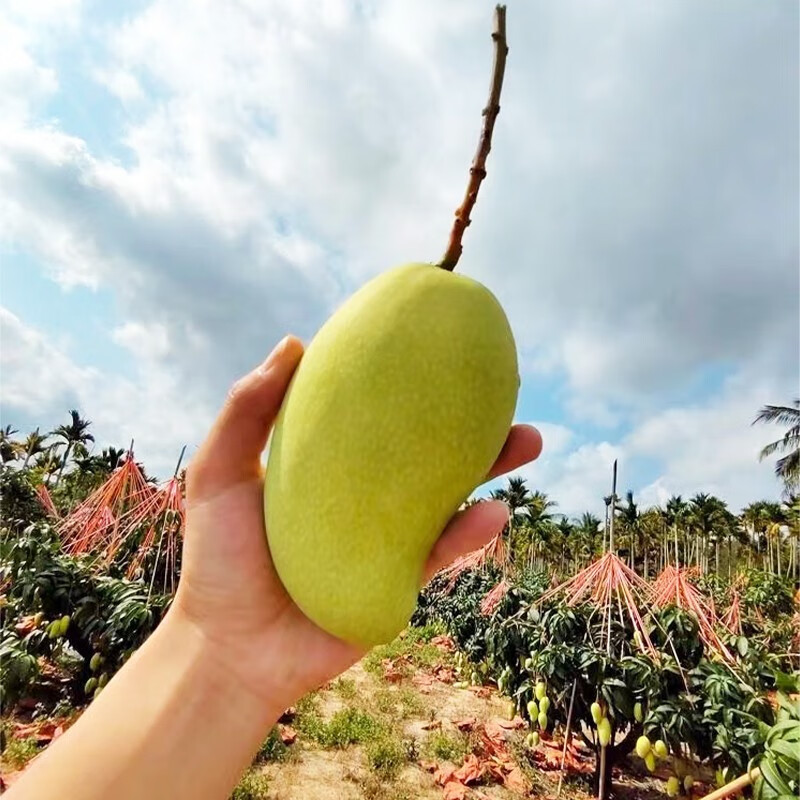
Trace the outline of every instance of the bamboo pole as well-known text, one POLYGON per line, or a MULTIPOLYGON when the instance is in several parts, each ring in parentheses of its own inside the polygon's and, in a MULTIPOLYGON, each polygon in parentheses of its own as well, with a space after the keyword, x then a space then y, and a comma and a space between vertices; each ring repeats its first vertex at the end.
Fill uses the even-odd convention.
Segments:
POLYGON ((749 772, 730 782, 724 786, 701 798, 701 800, 721 800, 737 793, 753 783, 760 775, 760 769, 756 767, 749 772))

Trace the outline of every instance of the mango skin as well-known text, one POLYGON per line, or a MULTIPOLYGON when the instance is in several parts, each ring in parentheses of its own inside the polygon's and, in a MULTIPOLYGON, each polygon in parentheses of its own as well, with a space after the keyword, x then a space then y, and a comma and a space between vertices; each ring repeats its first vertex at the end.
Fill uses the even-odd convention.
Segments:
POLYGON ((506 315, 493 295, 476 281, 428 264, 410 264, 387 271, 365 285, 329 318, 308 346, 281 407, 271 439, 265 484, 265 521, 272 560, 283 585, 304 614, 330 634, 365 648, 391 640, 404 628, 414 610, 427 557, 450 517, 485 477, 502 448, 515 412, 519 383, 516 348, 506 315))

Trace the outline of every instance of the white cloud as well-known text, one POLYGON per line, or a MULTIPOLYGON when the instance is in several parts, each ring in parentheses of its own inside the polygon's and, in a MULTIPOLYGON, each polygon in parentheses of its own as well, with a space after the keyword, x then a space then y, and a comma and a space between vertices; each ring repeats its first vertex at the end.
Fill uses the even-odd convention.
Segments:
MULTIPOLYGON (((243 2, 232 4, 156 0, 98 28, 76 2, 23 3, 14 0, 10 37, 0 56, 0 237, 39 259, 59 283, 109 287, 122 310, 114 339, 134 354, 137 382, 90 375, 34 332, 35 350, 47 353, 70 391, 85 399, 113 439, 124 439, 135 422, 156 432, 149 445, 160 460, 181 440, 196 440, 230 382, 259 360, 288 329, 308 338, 337 303, 364 279, 399 261, 436 258, 442 250, 475 143, 490 57, 489 8, 478 2, 243 2), (75 61, 76 41, 91 52, 85 71, 122 103, 107 115, 121 120, 125 161, 102 156, 63 123, 35 121, 43 100, 71 86, 59 86, 54 52, 75 61), (61 14, 78 33, 73 42, 60 43, 50 22, 61 14)), ((565 510, 594 509, 608 491, 612 458, 650 458, 664 466, 649 495, 705 481, 733 499, 762 486, 769 467, 751 465, 757 433, 739 428, 761 402, 778 400, 797 379, 798 349, 796 35, 798 8, 745 2, 647 4, 608 2, 519 3, 509 9, 510 52, 503 107, 482 193, 466 238, 462 269, 493 288, 510 315, 525 366, 567 381, 566 416, 606 424, 633 419, 634 432, 622 441, 584 441, 565 424, 546 428, 543 459, 526 474, 553 492, 565 510), (725 364, 750 381, 693 407, 664 408, 706 368, 725 364)), ((39 408, 49 395, 24 377, 15 377, 16 402, 39 408)), ((39 356, 43 386, 52 386, 39 356)))
POLYGON ((121 338, 130 346, 146 343, 136 380, 129 380, 75 363, 58 345, 50 341, 39 331, 25 324, 9 311, 0 306, 0 368, 4 409, 7 418, 21 412, 33 419, 45 429, 63 421, 67 409, 74 407, 92 421, 92 430, 99 446, 127 446, 131 439, 135 439, 137 457, 143 458, 150 472, 164 477, 172 471, 181 448, 186 443, 190 455, 208 428, 215 409, 201 403, 182 387, 179 380, 151 362, 151 331, 142 339, 142 332, 126 326, 121 338))

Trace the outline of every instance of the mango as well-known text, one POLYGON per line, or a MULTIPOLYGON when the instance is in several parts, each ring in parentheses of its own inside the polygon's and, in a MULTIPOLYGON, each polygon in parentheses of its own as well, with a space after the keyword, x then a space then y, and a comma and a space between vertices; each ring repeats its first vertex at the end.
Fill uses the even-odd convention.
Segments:
POLYGON ((539 715, 537 720, 540 728, 546 731, 548 727, 549 722, 548 715, 544 712, 540 711, 539 715))
POLYGON ((656 765, 656 760, 654 752, 650 751, 644 758, 644 762, 649 772, 654 772, 656 765))
POLYGON ((657 757, 663 759, 667 757, 668 753, 668 749, 666 744, 663 740, 659 739, 655 743, 653 747, 655 753, 657 757))
POLYGON ((537 700, 541 701, 545 697, 546 693, 546 686, 544 682, 538 681, 535 686, 534 693, 537 700))
POLYGON ((540 712, 542 712, 546 714, 549 710, 550 706, 550 699, 546 696, 542 697, 539 703, 539 708, 540 712))
POLYGON ((483 481, 502 448, 514 415, 519 385, 516 346, 505 314, 495 297, 477 281, 419 262, 392 269, 367 283, 330 317, 311 341, 288 389, 271 437, 265 485, 265 520, 269 547, 277 573, 291 598, 312 621, 334 636, 367 647, 390 641, 404 628, 413 613, 427 557, 451 516, 483 481))
POLYGON ((532 700, 527 703, 527 708, 528 714, 530 719, 533 720, 537 718, 539 714, 539 709, 538 705, 535 700, 532 700))
POLYGON ((601 747, 605 747, 609 745, 612 733, 610 721, 607 717, 603 717, 597 725, 598 735, 598 739, 601 747))
POLYGON ((641 702, 636 702, 634 706, 634 719, 638 722, 642 722, 644 718, 644 712, 643 707, 641 702))
POLYGON ((673 797, 677 796, 680 790, 680 783, 679 779, 675 776, 671 776, 668 780, 666 786, 666 790, 669 797, 673 797))
POLYGON ((637 740, 635 748, 638 756, 643 759, 651 752, 651 743, 648 737, 642 734, 637 740))
POLYGON ((604 717, 604 715, 602 707, 599 702, 592 702, 590 709, 593 720, 597 726, 604 717))

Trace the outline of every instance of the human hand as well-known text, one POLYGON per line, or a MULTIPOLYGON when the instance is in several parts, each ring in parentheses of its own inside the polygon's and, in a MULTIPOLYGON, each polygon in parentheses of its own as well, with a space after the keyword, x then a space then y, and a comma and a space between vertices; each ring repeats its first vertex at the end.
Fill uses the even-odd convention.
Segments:
MULTIPOLYGON (((235 384, 209 435, 192 461, 187 474, 187 522, 181 580, 170 614, 189 622, 207 642, 206 651, 219 662, 225 672, 270 707, 280 711, 307 692, 342 671, 363 655, 363 651, 326 633, 304 615, 284 590, 270 559, 264 526, 262 452, 294 371, 304 353, 300 340, 289 336, 280 343, 262 365, 235 384)), ((502 530, 508 518, 508 509, 502 502, 484 501, 456 514, 434 547, 426 564, 424 581, 462 554, 477 549, 502 530)), ((542 448, 541 436, 533 426, 513 425, 503 449, 487 479, 507 472, 537 458, 542 448)))

